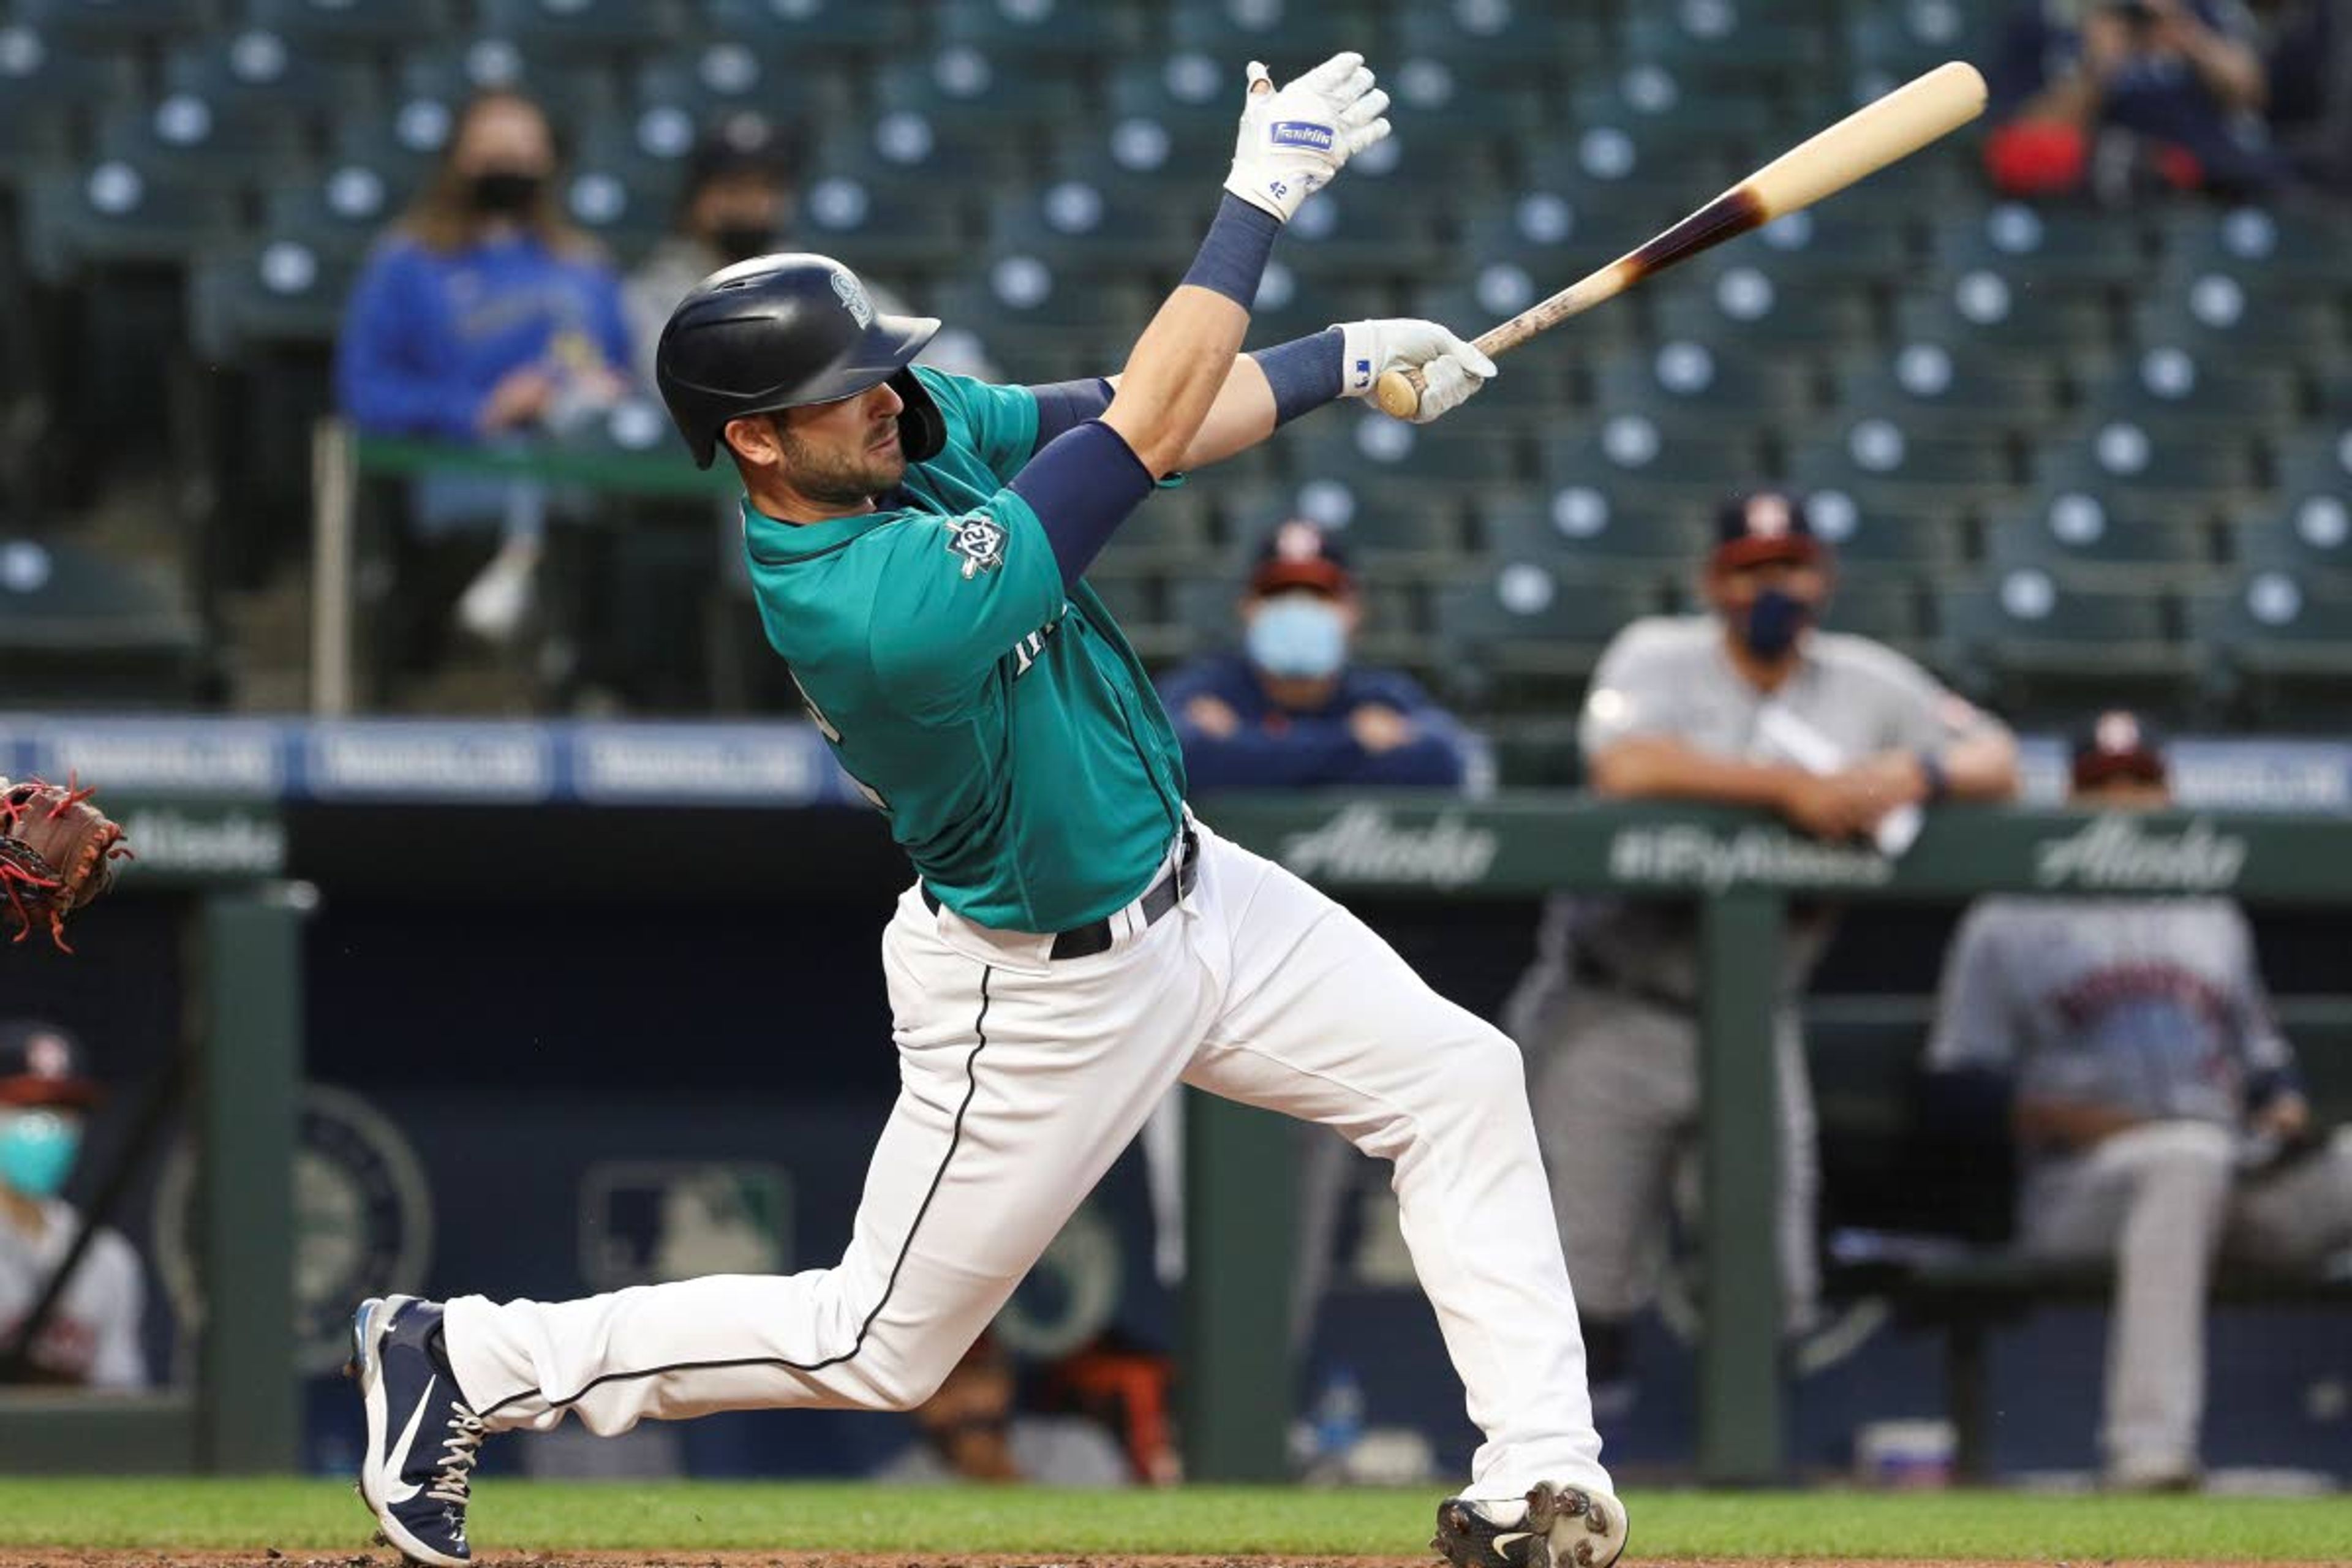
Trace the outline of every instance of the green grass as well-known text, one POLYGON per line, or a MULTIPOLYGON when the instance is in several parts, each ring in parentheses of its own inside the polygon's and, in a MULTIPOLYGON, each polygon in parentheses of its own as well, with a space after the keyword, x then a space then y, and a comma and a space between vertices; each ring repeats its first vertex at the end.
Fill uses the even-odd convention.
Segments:
MULTIPOLYGON (((1413 1556, 1426 1539, 1435 1493, 1219 1488, 1110 1494, 981 1489, 922 1490, 817 1484, 557 1484, 491 1478, 474 1509, 476 1546, 486 1553, 592 1548, 673 1552, 797 1550, 905 1553, 1035 1552, 1045 1556, 1117 1552, 1413 1556)), ((1941 1557, 2039 1561, 2344 1559, 2352 1542, 2352 1500, 2133 1499, 1999 1494, 1718 1493, 1638 1491, 1630 1496, 1636 1560, 1700 1557, 1941 1557)), ((347 1486, 323 1480, 0 1479, 0 1546, 277 1549, 292 1552, 365 1547, 371 1527, 347 1486)))

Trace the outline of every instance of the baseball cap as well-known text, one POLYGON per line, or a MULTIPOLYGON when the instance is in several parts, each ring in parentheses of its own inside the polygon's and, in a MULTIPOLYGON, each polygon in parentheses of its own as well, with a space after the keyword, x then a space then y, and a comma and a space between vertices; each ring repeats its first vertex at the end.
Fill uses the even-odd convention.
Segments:
POLYGON ((1733 496, 1726 500, 1717 513, 1713 565, 1719 569, 1732 569, 1775 560, 1808 563, 1820 560, 1828 552, 1811 526, 1801 500, 1787 491, 1767 489, 1733 496))
POLYGON ((1261 543, 1249 582, 1252 595, 1264 595, 1289 588, 1307 587, 1335 595, 1353 592, 1354 581, 1345 549, 1329 531, 1306 519, 1292 519, 1276 525, 1261 543))
POLYGON ((2157 784, 2167 783, 2168 773, 2161 736, 2156 728, 2129 710, 2106 710, 2073 733, 2070 749, 2073 787, 2080 791, 2119 780, 2157 784))
POLYGON ((22 1106, 50 1105, 89 1108, 102 1099, 102 1091, 89 1073, 87 1055, 79 1041, 63 1027, 36 1020, 0 1021, 0 1104, 22 1106))
POLYGON ((688 200, 718 180, 752 174, 781 184, 793 184, 800 161, 800 138, 789 128, 779 126, 760 113, 746 111, 729 116, 700 141, 688 160, 682 189, 688 200))

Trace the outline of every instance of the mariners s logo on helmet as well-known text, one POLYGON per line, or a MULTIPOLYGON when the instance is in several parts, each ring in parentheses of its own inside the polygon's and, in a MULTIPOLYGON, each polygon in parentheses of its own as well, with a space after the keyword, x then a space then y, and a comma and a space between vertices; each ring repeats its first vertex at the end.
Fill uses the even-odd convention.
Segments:
POLYGON ((947 521, 949 552, 963 559, 962 578, 971 580, 982 570, 995 570, 1003 562, 1006 534, 1003 527, 985 516, 976 515, 947 521))
POLYGON ((874 318, 873 307, 860 281, 847 272, 836 271, 831 274, 831 283, 835 291, 862 330, 870 328, 874 318))

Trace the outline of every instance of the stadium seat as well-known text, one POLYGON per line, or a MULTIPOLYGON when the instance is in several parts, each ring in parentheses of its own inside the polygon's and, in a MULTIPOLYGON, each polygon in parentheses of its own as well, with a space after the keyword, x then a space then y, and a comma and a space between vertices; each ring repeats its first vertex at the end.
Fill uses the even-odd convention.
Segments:
POLYGON ((1625 503, 1648 510, 1712 509, 1726 492, 1755 485, 1767 474, 1758 442, 1730 434, 1686 435, 1665 431, 1645 416, 1620 414, 1596 419, 1570 432, 1549 437, 1541 445, 1543 476, 1551 489, 1578 484, 1598 485, 1625 503))
POLYGON ((1888 0, 1885 3, 1856 5, 1847 8, 1846 53, 1860 75, 1881 92, 1953 58, 1986 59, 2002 15, 2001 8, 1964 0, 1888 0))
POLYGON ((1990 560, 1996 568, 2039 567, 2075 585, 2126 588, 2153 584, 2189 587, 2212 572, 2216 563, 2209 527, 2195 520, 2112 515, 2097 494, 2063 490, 2042 495, 2025 506, 2003 511, 1990 521, 1988 536, 1990 560))
POLYGON ((1061 5, 1053 0, 942 0, 936 20, 940 37, 950 45, 962 44, 984 50, 1010 64, 1024 60, 1069 66, 1132 58, 1143 47, 1145 19, 1142 8, 1131 0, 1088 0, 1085 5, 1061 5))
POLYGON ((1730 342, 1758 346, 1836 345, 1866 338, 1871 326, 1870 300, 1854 290, 1815 286, 1774 253, 1746 247, 1714 268, 1700 268, 1685 277, 1663 282, 1654 312, 1658 331, 1672 338, 1730 342))
POLYGON ((1066 179, 1003 190, 992 202, 989 229, 992 242, 997 248, 1034 254, 1058 268, 1152 269, 1180 275, 1197 244, 1201 229, 1194 214, 1119 187, 1066 179))
POLYGON ((2095 301, 2043 290, 2031 269, 1981 268, 1906 293, 1896 303, 1897 341, 1937 343, 2047 364, 2054 354, 2063 360, 2093 360, 2105 357, 2111 348, 2106 311, 2095 301))
POLYGON ((343 308, 359 267, 354 253, 326 251, 312 245, 307 233, 282 233, 242 241, 203 257, 190 273, 190 342, 202 361, 233 364, 257 347, 274 345, 322 348, 331 345, 341 327, 343 308))
POLYGON ((595 60, 662 47, 679 36, 679 21, 669 0, 475 0, 479 26, 488 35, 510 39, 535 58, 595 60))
POLYGON ((961 259, 971 248, 966 228, 956 207, 926 199, 898 182, 877 186, 852 174, 824 173, 803 189, 798 207, 798 226, 811 247, 838 258, 862 273, 870 267, 884 271, 896 268, 934 268, 961 259))
POLYGON ((1232 145, 1243 82, 1242 65, 1194 50, 1176 50, 1125 61, 1113 68, 1108 78, 1108 100, 1113 123, 1133 118, 1167 124, 1181 137, 1222 138, 1229 152, 1232 145))
POLYGON ((2342 258, 2352 247, 2352 226, 2341 214, 2307 207, 2273 212, 2254 206, 2221 211, 2200 205, 2168 206, 2158 218, 2168 269, 2193 274, 2214 271, 2258 277, 2264 295, 2343 300, 2347 287, 2342 258))
POLYGON ((2258 484, 2253 455, 2243 436, 2226 431, 2197 434, 2154 431, 2126 418, 2094 424, 2045 445, 2034 465, 2036 481, 2050 491, 2074 490, 2096 496, 2119 515, 2160 519, 2200 518, 2240 503, 2258 484))
POLYGON ((1850 413, 1880 412, 1922 432, 1948 431, 1954 433, 2037 432, 2049 427, 2060 416, 2063 386, 2062 366, 2049 362, 2003 356, 1971 345, 1915 340, 1890 352, 1870 347, 1847 358, 1838 374, 1837 407, 1850 413))
POLYGON ((332 112, 363 110, 378 101, 376 75, 364 66, 305 59, 294 39, 269 28, 253 27, 173 49, 163 62, 163 84, 165 94, 186 94, 236 113, 296 115, 322 125, 332 112))
POLYGON ((1502 559, 1473 576, 1440 588, 1435 601, 1436 634, 1452 697, 1498 710, 1572 710, 1604 647, 1632 620, 1664 608, 1654 584, 1644 579, 1568 576, 1538 561, 1502 559))
POLYGON ((1623 47, 1630 58, 1667 66, 1701 92, 1744 89, 1772 89, 1786 80, 1821 77, 1830 63, 1832 41, 1826 30, 1812 22, 1771 21, 1762 15, 1763 7, 1730 0, 1676 0, 1675 4, 1634 7, 1624 23, 1623 47))
POLYGON ((1823 486, 1802 490, 1808 520, 1814 532, 1835 552, 1839 572, 1899 569, 1914 574, 1927 573, 1948 576, 1967 559, 1969 541, 1960 506, 1937 503, 1923 495, 1903 495, 1898 504, 1874 496, 1871 506, 1837 486, 1823 486))
POLYGON ((186 608, 146 574, 68 539, 0 538, 0 665, 5 665, 11 705, 27 709, 156 708, 202 703, 214 682, 198 624, 186 608))
POLYGON ((352 166, 374 171, 393 188, 410 193, 422 188, 434 174, 454 127, 458 102, 436 93, 403 93, 383 108, 337 116, 331 140, 330 166, 352 166))
POLYGON ((2289 494, 2326 492, 2352 495, 2352 420, 2340 426, 2306 435, 2289 443, 2279 454, 2278 482, 2289 494))
POLYGON ((1621 255, 1639 241, 1601 232, 1605 221, 1612 217, 1606 208, 1588 208, 1572 198, 1552 191, 1538 190, 1503 195, 1472 206, 1465 215, 1461 254, 1472 274, 1488 267, 1508 267, 1531 279, 1543 278, 1547 293, 1564 287, 1621 255))
POLYGON ((1330 326, 1352 321, 1385 318, 1397 313, 1387 291, 1379 286, 1332 282, 1301 278, 1277 253, 1264 270, 1254 303, 1247 342, 1252 348, 1264 347, 1318 332, 1330 326))
POLYGON ((1297 475, 1340 479, 1359 491, 1378 488, 1425 500, 1449 500, 1469 490, 1512 486, 1522 481, 1525 460, 1515 431, 1475 421, 1445 419, 1422 426, 1396 419, 1368 405, 1355 404, 1286 428, 1276 436, 1297 475))
POLYGON ((764 51, 772 47, 793 50, 808 58, 822 60, 835 51, 850 50, 873 58, 913 46, 918 37, 918 15, 908 0, 703 0, 704 35, 713 38, 736 40, 764 51))
POLYGON ((349 0, 242 0, 239 19, 246 26, 266 29, 285 38, 301 58, 370 62, 396 48, 451 31, 453 8, 447 0, 367 0, 363 5, 349 0))
POLYGON ((1546 493, 1526 488, 1490 499, 1478 509, 1478 527, 1484 552, 1501 559, 1531 561, 1571 574, 1591 574, 1636 579, 1645 574, 1661 583, 1688 579, 1700 569, 1712 538, 1697 509, 1649 507, 1623 500, 1605 483, 1570 481, 1546 493))
POLYGON ((1100 559, 1097 570, 1108 569, 1112 574, 1130 576, 1144 573, 1191 572, 1205 569, 1215 556, 1216 546, 1210 503, 1205 496, 1190 493, 1192 487, 1154 492, 1118 530, 1100 559))
POLYGON ((1435 215, 1417 206, 1401 209, 1398 202, 1370 185, 1340 182, 1310 196, 1286 226, 1281 247, 1285 258, 1305 277, 1332 281, 1381 279, 1402 275, 1426 276, 1438 269, 1444 255, 1435 215))
POLYGON ((932 292, 930 314, 974 332, 1005 368, 1025 381, 1047 381, 1080 374, 1110 374, 1148 321, 1154 301, 1139 284, 1095 279, 1083 272, 1054 268, 1039 258, 1018 253, 995 253, 982 257, 975 268, 940 283, 932 292))
POLYGON ((2336 589, 2352 589, 2352 499, 2347 490, 2321 489, 2299 493, 2279 510, 2240 524, 2234 531, 2239 554, 2249 566, 2279 570, 2299 577, 2330 579, 2336 589))
POLYGON ((2143 347, 2172 346, 2252 363, 2314 363, 2343 353, 2342 313, 2332 302, 2292 300, 2268 294, 2262 274, 2210 268, 2168 269, 2131 314, 2134 340, 2143 347))
POLYGON ((1554 194, 1601 224, 1612 254, 1622 254, 1724 189, 1742 172, 1738 155, 1696 140, 1670 151, 1630 122, 1598 121, 1574 125, 1528 145, 1522 158, 1530 174, 1528 190, 1554 194))
MULTIPOLYGON (((1392 81, 1385 61, 1379 66, 1393 92, 1419 64, 1435 64, 1467 86, 1544 88, 1566 69, 1600 58, 1605 43, 1599 19, 1566 16, 1560 7, 1499 0, 1425 0, 1398 9, 1389 43, 1399 63, 1392 81)), ((1405 94, 1396 92, 1400 103, 1410 101, 1405 94)))
POLYGON ((1595 380, 1598 405, 1607 413, 1635 413, 1652 417, 1662 428, 1695 434, 1733 428, 1753 435, 1770 426, 1793 422, 1806 415, 1810 402, 1808 367, 1786 357, 1738 352, 1731 343, 1676 338, 1651 349, 1625 350, 1597 365, 1595 380))
POLYGON ((1197 122, 1138 113, 1116 117, 1100 132, 1055 138, 1051 155, 1051 174, 1159 199, 1171 212, 1199 216, 1187 225, 1196 232, 1204 231, 1208 216, 1214 213, 1219 188, 1204 175, 1230 156, 1234 132, 1231 124, 1204 131, 1197 122))
POLYGON ((1277 84, 1314 66, 1349 42, 1377 36, 1366 6, 1354 0, 1171 0, 1168 7, 1168 32, 1176 48, 1206 54, 1229 68, 1228 100, 1238 113, 1241 68, 1252 58, 1265 60, 1277 84))
POLYGON ((1302 517, 1325 527, 1349 552, 1354 568, 1368 578, 1425 577, 1458 570, 1468 552, 1462 507, 1453 498, 1422 498, 1402 494, 1376 478, 1308 477, 1291 486, 1252 487, 1226 507, 1229 565, 1245 570, 1266 537, 1283 521, 1302 517))
MULTIPOLYGON (((1170 631, 1154 641, 1173 645, 1177 653, 1196 654, 1239 647, 1243 638, 1236 609, 1246 590, 1246 572, 1239 567, 1228 572, 1172 578, 1163 584, 1170 631)), ((1418 592, 1401 584, 1360 581, 1358 588, 1365 616, 1356 641, 1355 655, 1363 662, 1422 671, 1434 663, 1432 641, 1422 632, 1418 592)), ((1140 640, 1136 647, 1149 660, 1159 661, 1140 640)))
POLYGON ((147 49, 173 40, 197 37, 215 26, 212 0, 14 0, 13 18, 55 38, 100 49, 147 49))
POLYGON ((1776 113, 1768 100, 1733 90, 1709 89, 1671 62, 1638 58, 1620 68, 1584 77, 1570 92, 1566 123, 1571 126, 1617 125, 1636 139, 1643 154, 1654 162, 1672 162, 1692 152, 1753 161, 1758 145, 1771 133, 1776 113))
POLYGON ((176 181, 121 161, 108 160, 71 172, 42 175, 30 183, 26 196, 24 239, 28 270, 46 283, 63 284, 85 265, 181 265, 206 241, 226 238, 236 230, 236 204, 220 191, 176 181))
POLYGON ((2211 668, 2217 696, 2238 721, 2262 728, 2337 732, 2352 725, 2352 689, 2343 672, 2352 668, 2352 598, 2328 579, 2308 579, 2281 569, 2264 568, 2250 573, 2221 595, 2190 601, 2191 626, 2217 654, 2211 668))
POLYGON ((1906 574, 1878 569, 1848 570, 1842 567, 1819 624, 1826 630, 1867 637, 1925 661, 1933 652, 1925 624, 1925 593, 1919 580, 1906 574))
POLYGON ((0 194, 33 169, 69 162, 84 142, 89 121, 98 105, 124 99, 137 91, 136 64, 127 57, 92 52, 21 23, 0 24, 0 194))
POLYGON ((1851 497, 1858 507, 1894 517, 1964 503, 1990 489, 2002 489, 2011 482, 2011 460, 2005 441, 1982 436, 1909 426, 1896 416, 1885 413, 1840 414, 1790 456, 1790 479, 1803 489, 1832 489, 1851 497))
POLYGON ((299 167, 306 149, 302 125, 284 113, 249 102, 233 105, 175 90, 151 103, 132 99, 101 113, 94 145, 98 160, 130 164, 177 185, 227 192, 256 188, 299 167))
POLYGON ((1794 286, 1865 288, 1888 286, 1906 277, 1913 268, 1904 222, 1832 202, 1820 207, 1799 210, 1767 225, 1753 237, 1713 254, 1719 268, 1747 256, 1768 257, 1769 272, 1794 286))
POLYGON ((1086 121, 1086 108, 1073 80, 1046 73, 1038 66, 1000 60, 969 45, 947 45, 929 53, 884 64, 877 72, 873 85, 877 105, 883 112, 909 111, 927 117, 946 138, 1000 137, 1009 132, 1059 133, 1086 121))
POLYGON ((620 99, 612 74, 593 65, 537 58, 526 53, 514 40, 494 36, 446 38, 417 47, 399 62, 395 76, 396 101, 429 100, 458 109, 474 94, 494 89, 511 89, 526 92, 540 104, 560 132, 597 125, 614 114, 620 99))
POLYGON ((1981 268, 2030 271, 2038 287, 2068 289, 2119 288, 2137 282, 2150 267, 2140 231, 2129 219, 2111 213, 2042 207, 2009 200, 1979 214, 1959 214, 1937 225, 1932 258, 1948 273, 1957 275, 1981 268))
POLYGON ((568 216, 625 259, 640 256, 672 228, 684 186, 688 156, 695 144, 695 129, 680 110, 651 110, 631 121, 617 118, 595 122, 570 160, 562 178, 561 199, 568 216))
POLYGON ((2044 568, 2024 567, 2000 572, 1983 585, 1944 592, 1937 601, 1947 668, 1959 671, 1970 690, 2017 723, 2062 723, 2099 706, 2128 705, 2177 723, 2195 703, 2196 656, 2175 637, 2174 606, 2167 596, 2145 590, 2105 591, 2067 586, 2044 568))
POLYGON ((634 80, 634 100, 640 113, 656 109, 680 111, 689 116, 700 132, 708 132, 719 123, 749 114, 771 125, 805 133, 814 127, 845 123, 849 116, 848 81, 844 72, 824 69, 785 51, 763 51, 734 39, 722 39, 677 53, 656 55, 638 68, 634 80))
POLYGON ((2231 356, 2165 344, 2138 353, 2086 392, 2084 412, 2094 420, 2126 419, 2156 432, 2178 431, 2193 436, 2200 427, 2220 426, 2255 430, 2290 427, 2299 413, 2299 392, 2290 368, 2243 363, 2231 356))

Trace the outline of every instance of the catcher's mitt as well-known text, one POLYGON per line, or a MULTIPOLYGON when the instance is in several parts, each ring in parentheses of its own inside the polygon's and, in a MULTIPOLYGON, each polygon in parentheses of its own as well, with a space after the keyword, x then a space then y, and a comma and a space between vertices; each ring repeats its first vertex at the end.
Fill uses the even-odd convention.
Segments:
POLYGON ((45 925, 58 949, 71 952, 64 938, 65 917, 92 901, 112 884, 113 860, 130 854, 121 828, 89 803, 90 789, 55 786, 36 779, 15 784, 0 778, 0 932, 14 929, 14 942, 23 942, 37 925, 45 925))

